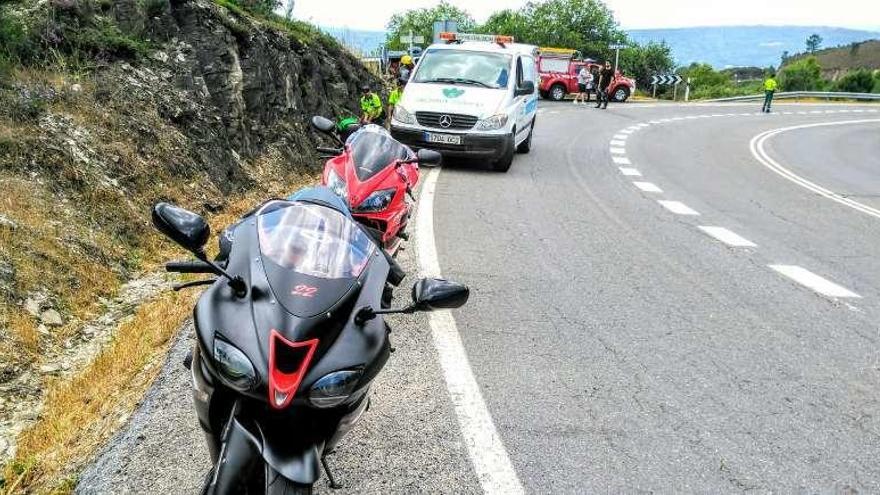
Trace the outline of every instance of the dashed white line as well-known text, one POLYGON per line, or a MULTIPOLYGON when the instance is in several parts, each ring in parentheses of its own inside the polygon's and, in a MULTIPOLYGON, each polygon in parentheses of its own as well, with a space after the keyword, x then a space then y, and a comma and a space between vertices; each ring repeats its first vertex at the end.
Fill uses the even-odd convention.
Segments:
POLYGON ((627 135, 632 133, 634 131, 629 129, 628 129, 624 129, 619 131, 620 134, 627 134, 627 135))
POLYGON ((639 123, 641 124, 637 124, 637 127, 642 128, 649 127, 649 124, 645 123, 639 123))
POLYGON ((637 169, 629 167, 618 167, 621 173, 625 176, 642 176, 642 175, 637 169))
POLYGON ((622 134, 615 134, 613 137, 613 139, 618 140, 626 140, 628 137, 628 135, 622 134))
POLYGON ((821 294, 829 297, 848 298, 860 298, 861 296, 802 267, 793 265, 782 265, 770 264, 769 267, 788 278, 821 294))
POLYGON ((644 192, 657 193, 663 193, 662 189, 650 182, 633 181, 633 184, 638 188, 644 192))
POLYGON ((733 247, 756 247, 756 244, 723 227, 715 226, 698 226, 699 229, 715 239, 733 247))
POLYGON ((611 145, 609 146, 614 146, 621 147, 626 145, 626 142, 623 140, 611 140, 609 144, 611 145))
POLYGON ((658 203, 664 207, 671 212, 676 214, 683 215, 697 216, 699 213, 683 203, 678 201, 662 200, 658 200, 658 203))
MULTIPOLYGON (((429 313, 429 322, 434 343, 438 353, 440 363, 467 450, 484 493, 502 495, 510 494, 523 495, 524 490, 491 417, 471 368, 454 319, 449 309, 429 313)), ((440 267, 435 244, 433 221, 433 201, 439 169, 433 169, 427 174, 420 196, 417 218, 417 245, 420 268, 423 276, 440 276, 440 267)))
POLYGON ((610 153, 612 154, 616 154, 621 155, 626 154, 625 148, 611 147, 610 149, 610 153))
POLYGON ((612 159, 615 164, 622 165, 631 165, 631 162, 627 157, 613 156, 612 155, 612 159))

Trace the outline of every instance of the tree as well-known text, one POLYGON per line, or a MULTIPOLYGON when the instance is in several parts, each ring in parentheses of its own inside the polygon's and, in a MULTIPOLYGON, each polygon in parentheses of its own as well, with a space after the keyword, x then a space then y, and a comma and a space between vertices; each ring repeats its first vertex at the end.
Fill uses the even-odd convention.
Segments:
POLYGON ((822 84, 821 73, 821 67, 815 56, 810 56, 789 64, 780 70, 779 81, 783 91, 813 91, 821 88, 822 84))
POLYGON ((651 41, 643 45, 632 43, 626 46, 620 53, 620 63, 621 71, 634 78, 638 87, 644 88, 650 85, 651 75, 666 74, 673 70, 674 65, 669 45, 664 42, 655 42, 651 41))
POLYGON ((424 37, 427 42, 433 38, 433 23, 445 19, 457 21, 459 32, 469 32, 474 30, 476 26, 474 19, 468 12, 448 3, 444 0, 432 8, 411 9, 401 14, 394 14, 387 25, 386 45, 389 49, 396 50, 406 48, 408 44, 400 42, 400 37, 411 32, 415 35, 424 37))
POLYGON ((513 36, 516 42, 532 42, 532 33, 528 30, 530 29, 529 20, 520 11, 516 11, 509 9, 505 9, 492 14, 483 25, 478 28, 480 32, 488 34, 501 34, 513 36))
POLYGON ((823 41, 822 37, 819 35, 814 33, 807 38, 806 43, 806 48, 807 52, 811 53, 815 53, 820 47, 823 41))
POLYGON ((790 57, 789 51, 786 50, 785 52, 784 50, 781 56, 781 61, 780 66, 783 66, 787 62, 790 57))

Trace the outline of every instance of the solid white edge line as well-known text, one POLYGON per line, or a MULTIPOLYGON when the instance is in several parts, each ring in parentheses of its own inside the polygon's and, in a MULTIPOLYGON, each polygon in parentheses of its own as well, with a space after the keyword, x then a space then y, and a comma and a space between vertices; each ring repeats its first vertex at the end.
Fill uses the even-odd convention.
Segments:
POLYGON ((756 244, 723 227, 715 226, 698 226, 699 229, 708 235, 721 242, 732 247, 757 247, 756 244))
POLYGON ((757 161, 775 173, 792 182, 813 192, 839 203, 876 218, 880 218, 880 210, 839 195, 790 171, 771 158, 764 148, 766 141, 777 134, 794 130, 816 127, 880 122, 880 119, 865 119, 857 120, 818 123, 792 126, 770 130, 754 136, 750 142, 750 150, 757 161))
POLYGON ((657 193, 663 193, 662 189, 650 182, 637 181, 633 181, 633 185, 639 189, 644 192, 657 193))
POLYGON ((637 169, 628 167, 618 167, 621 173, 625 176, 642 176, 642 174, 637 169))
POLYGON ((678 201, 664 200, 658 200, 658 203, 671 212, 677 214, 682 215, 686 215, 697 216, 700 214, 683 203, 678 201))
POLYGON ((631 161, 626 157, 614 156, 612 156, 612 159, 615 164, 624 165, 631 165, 631 161))
POLYGON ((767 266, 788 278, 821 294, 829 297, 846 298, 861 298, 861 296, 802 267, 793 265, 783 265, 771 264, 767 266))
MULTIPOLYGON (((479 386, 474 376, 452 313, 448 309, 429 313, 429 321, 434 344, 437 350, 447 387, 471 461, 484 492, 491 495, 524 494, 524 489, 516 473, 482 396, 479 386)), ((426 176, 420 193, 416 233, 418 258, 422 276, 439 277, 441 273, 435 243, 433 202, 440 169, 430 169, 426 176)))

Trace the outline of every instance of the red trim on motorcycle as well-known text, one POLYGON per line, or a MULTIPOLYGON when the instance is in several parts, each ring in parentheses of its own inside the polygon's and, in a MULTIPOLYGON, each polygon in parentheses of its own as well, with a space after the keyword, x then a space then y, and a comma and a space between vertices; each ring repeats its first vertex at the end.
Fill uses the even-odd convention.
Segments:
POLYGON ((315 339, 301 342, 293 342, 283 337, 278 331, 273 329, 270 334, 269 353, 269 378, 268 397, 270 405, 275 409, 284 409, 294 397, 318 346, 319 340, 315 339))

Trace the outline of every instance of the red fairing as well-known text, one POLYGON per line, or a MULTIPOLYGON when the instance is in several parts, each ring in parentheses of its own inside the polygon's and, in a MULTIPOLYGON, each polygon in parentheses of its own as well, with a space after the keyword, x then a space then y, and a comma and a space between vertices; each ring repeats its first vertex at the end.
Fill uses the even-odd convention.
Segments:
POLYGON ((278 331, 273 329, 270 333, 269 354, 269 381, 268 394, 269 404, 275 409, 284 409, 294 397, 301 382, 315 353, 319 340, 315 339, 301 342, 293 342, 283 337, 278 331))

